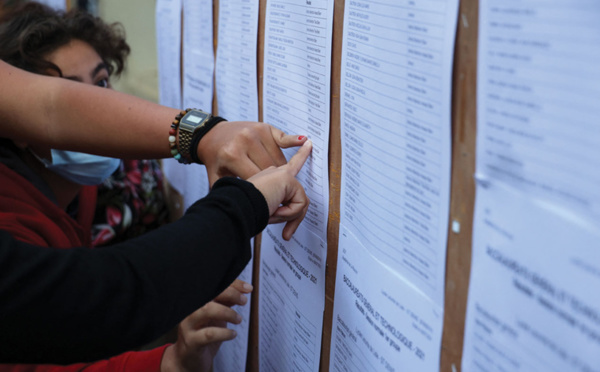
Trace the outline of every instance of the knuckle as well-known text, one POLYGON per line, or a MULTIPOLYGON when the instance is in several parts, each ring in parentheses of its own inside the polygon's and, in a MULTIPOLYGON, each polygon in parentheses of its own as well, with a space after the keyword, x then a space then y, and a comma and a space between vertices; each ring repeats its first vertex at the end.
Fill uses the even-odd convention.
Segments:
POLYGON ((207 308, 210 304, 210 303, 200 308, 197 312, 197 318, 199 319, 203 319, 206 317, 207 313, 207 308))
POLYGON ((220 148, 219 152, 220 158, 225 160, 226 162, 235 160, 237 158, 237 154, 238 152, 236 147, 235 147, 231 142, 220 148))
POLYGON ((204 334, 206 341, 211 341, 215 339, 216 337, 214 329, 210 328, 207 328, 204 333, 204 334))
POLYGON ((263 130, 259 123, 254 123, 250 126, 244 127, 241 131, 240 133, 243 139, 247 140, 251 140, 255 137, 257 133, 263 130))

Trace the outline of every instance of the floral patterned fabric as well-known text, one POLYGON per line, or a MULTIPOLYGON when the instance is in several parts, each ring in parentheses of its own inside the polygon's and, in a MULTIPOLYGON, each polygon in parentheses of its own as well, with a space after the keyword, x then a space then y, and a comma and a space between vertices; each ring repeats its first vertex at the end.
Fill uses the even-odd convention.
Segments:
POLYGON ((168 222, 168 212, 163 191, 163 178, 159 163, 155 160, 123 160, 119 169, 101 185, 98 188, 97 205, 92 228, 92 246, 99 246, 116 243, 142 234, 158 227, 168 222))

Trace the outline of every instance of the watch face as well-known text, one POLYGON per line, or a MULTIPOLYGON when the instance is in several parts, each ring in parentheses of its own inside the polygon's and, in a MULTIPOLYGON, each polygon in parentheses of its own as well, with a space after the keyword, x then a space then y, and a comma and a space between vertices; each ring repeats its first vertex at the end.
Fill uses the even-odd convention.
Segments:
POLYGON ((202 123, 208 118, 209 118, 210 114, 200 111, 195 111, 195 110, 187 113, 181 120, 180 124, 180 128, 190 130, 192 131, 202 123))

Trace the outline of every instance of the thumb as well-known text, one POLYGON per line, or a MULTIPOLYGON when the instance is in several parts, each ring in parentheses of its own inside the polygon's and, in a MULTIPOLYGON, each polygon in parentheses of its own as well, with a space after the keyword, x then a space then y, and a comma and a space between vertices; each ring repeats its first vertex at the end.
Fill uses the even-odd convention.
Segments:
POLYGON ((282 148, 286 148, 300 146, 307 140, 307 137, 303 135, 287 135, 282 131, 275 127, 271 126, 272 136, 278 146, 282 148))

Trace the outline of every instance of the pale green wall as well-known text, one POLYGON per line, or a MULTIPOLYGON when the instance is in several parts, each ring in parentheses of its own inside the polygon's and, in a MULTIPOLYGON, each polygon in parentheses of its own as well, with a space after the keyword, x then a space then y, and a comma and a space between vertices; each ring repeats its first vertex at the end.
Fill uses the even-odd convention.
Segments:
POLYGON ((127 39, 132 51, 128 59, 126 69, 119 80, 112 80, 114 89, 156 102, 158 101, 158 82, 155 25, 155 0, 98 0, 98 8, 99 16, 108 23, 117 22, 122 23, 126 31, 127 39))

